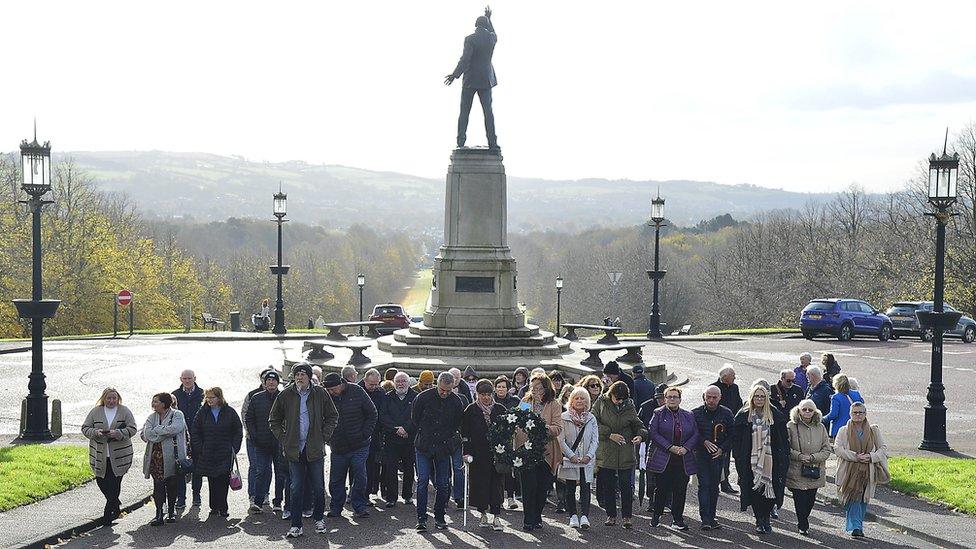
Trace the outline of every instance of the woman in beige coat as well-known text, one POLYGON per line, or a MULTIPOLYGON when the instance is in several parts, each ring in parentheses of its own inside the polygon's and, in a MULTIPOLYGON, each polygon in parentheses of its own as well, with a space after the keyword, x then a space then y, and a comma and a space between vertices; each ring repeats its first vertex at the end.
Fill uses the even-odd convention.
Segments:
POLYGON ((116 388, 105 388, 95 407, 88 414, 81 427, 82 434, 89 439, 89 460, 96 482, 106 501, 103 511, 104 524, 109 524, 117 518, 121 511, 119 497, 122 479, 131 466, 133 451, 131 439, 137 431, 133 415, 129 409, 121 404, 122 399, 116 388))
POLYGON ((170 393, 159 393, 153 396, 152 403, 153 412, 147 419, 140 437, 147 442, 143 465, 143 472, 146 478, 153 478, 153 497, 156 508, 156 516, 150 524, 156 526, 163 524, 163 504, 168 501, 168 515, 164 522, 176 523, 175 506, 178 484, 184 481, 183 475, 177 475, 177 460, 186 459, 186 426, 183 413, 173 407, 174 399, 170 393))
POLYGON ((854 537, 863 537, 863 521, 868 502, 873 498, 877 484, 886 484, 890 479, 887 460, 887 447, 877 425, 870 425, 867 420, 865 404, 856 401, 851 407, 849 422, 839 430, 835 439, 835 452, 838 458, 838 467, 836 478, 838 496, 846 511, 846 529, 854 537))
POLYGON ((828 434, 822 422, 822 414, 812 400, 805 399, 792 409, 787 427, 790 445, 790 461, 785 485, 792 491, 798 523, 798 531, 807 537, 809 528, 809 516, 814 506, 817 490, 825 486, 826 480, 825 467, 826 461, 832 453, 828 434))

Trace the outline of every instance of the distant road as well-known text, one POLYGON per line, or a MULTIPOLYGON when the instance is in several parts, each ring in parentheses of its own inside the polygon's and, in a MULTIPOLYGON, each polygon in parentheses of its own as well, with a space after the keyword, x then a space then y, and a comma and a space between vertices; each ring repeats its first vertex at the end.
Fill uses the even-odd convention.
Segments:
POLYGON ((400 302, 403 305, 409 316, 422 316, 424 312, 429 295, 432 279, 432 270, 428 268, 418 271, 415 275, 414 284, 407 289, 400 302))

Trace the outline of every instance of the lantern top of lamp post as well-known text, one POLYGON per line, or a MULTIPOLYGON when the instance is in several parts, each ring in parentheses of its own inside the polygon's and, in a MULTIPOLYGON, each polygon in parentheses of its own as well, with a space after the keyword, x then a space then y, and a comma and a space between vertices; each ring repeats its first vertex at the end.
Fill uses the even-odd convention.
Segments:
POLYGON ((941 156, 936 156, 936 154, 932 153, 929 158, 930 164, 934 167, 958 167, 959 157, 958 151, 950 155, 944 150, 941 156))
POLYGON ((357 284, 361 287, 365 285, 365 278, 366 278, 364 274, 360 273, 357 277, 357 284))
POLYGON ((562 289, 563 285, 563 279, 561 276, 557 276, 555 280, 555 285, 556 289, 562 289))
POLYGON ((29 143, 25 138, 20 145, 21 155, 40 155, 49 156, 51 148, 50 141, 46 141, 42 144, 37 141, 36 118, 34 121, 34 133, 33 140, 29 143))

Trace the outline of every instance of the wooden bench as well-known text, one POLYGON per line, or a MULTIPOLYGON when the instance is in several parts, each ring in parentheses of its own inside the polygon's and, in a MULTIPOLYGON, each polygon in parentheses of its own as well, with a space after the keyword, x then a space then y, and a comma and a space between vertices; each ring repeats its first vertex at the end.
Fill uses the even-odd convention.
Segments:
POLYGON ((690 335, 691 325, 689 324, 690 325, 686 325, 680 326, 682 327, 677 330, 676 330, 671 333, 672 336, 683 335, 690 335))
POLYGON ((619 342, 616 336, 616 334, 622 331, 622 327, 617 326, 565 323, 561 325, 568 331, 563 337, 568 340, 575 341, 579 339, 576 330, 582 329, 598 331, 602 330, 606 334, 596 342, 602 344, 615 344, 619 342))
POLYGON ((626 350, 626 353, 616 358, 617 361, 634 364, 643 362, 642 349, 645 343, 639 342, 626 342, 622 343, 610 344, 585 345, 581 348, 589 355, 579 364, 596 369, 602 369, 604 364, 599 355, 603 352, 608 351, 613 351, 626 350))
POLYGON ((380 321, 355 321, 351 322, 340 322, 326 323, 323 325, 330 330, 325 337, 330 340, 339 341, 345 341, 349 338, 340 332, 341 328, 365 326, 369 328, 366 336, 374 339, 380 337, 380 334, 376 331, 376 327, 385 324, 380 321))
POLYGON ((226 323, 224 321, 214 317, 208 313, 203 312, 201 315, 203 324, 205 329, 209 325, 213 326, 214 331, 216 331, 218 326, 222 326, 226 323))
POLYGON ((335 355, 325 349, 325 347, 336 348, 345 348, 352 350, 352 355, 347 364, 358 366, 370 363, 371 359, 364 354, 365 350, 373 345, 367 342, 347 342, 325 341, 304 341, 302 351, 309 351, 307 359, 330 360, 335 359, 335 355))

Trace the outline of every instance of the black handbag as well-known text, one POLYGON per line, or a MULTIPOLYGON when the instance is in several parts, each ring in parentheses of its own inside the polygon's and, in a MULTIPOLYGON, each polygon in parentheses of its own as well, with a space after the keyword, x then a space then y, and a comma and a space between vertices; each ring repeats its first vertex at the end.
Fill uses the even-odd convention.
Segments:
POLYGON ((820 466, 814 465, 801 464, 801 476, 805 478, 814 479, 821 479, 821 470, 820 466))

